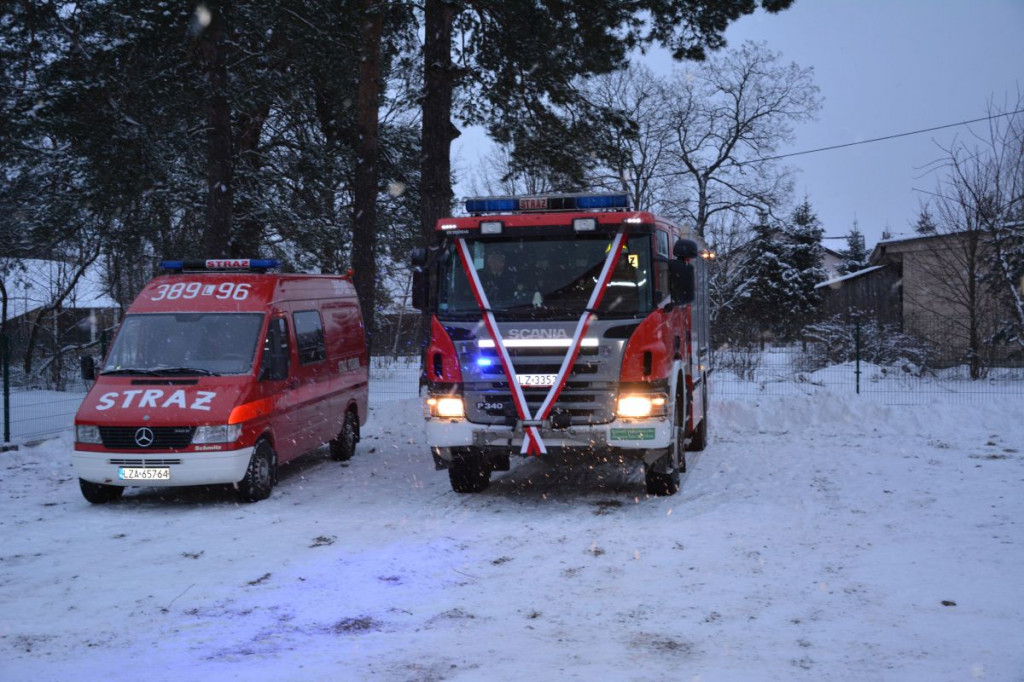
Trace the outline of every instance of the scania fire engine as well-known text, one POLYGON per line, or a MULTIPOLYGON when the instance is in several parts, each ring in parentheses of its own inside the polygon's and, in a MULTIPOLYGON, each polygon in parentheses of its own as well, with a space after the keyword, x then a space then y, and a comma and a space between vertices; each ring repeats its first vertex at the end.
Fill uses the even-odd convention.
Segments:
POLYGON ((572 195, 482 198, 466 200, 466 216, 440 219, 432 246, 413 255, 415 304, 430 313, 430 338, 423 357, 427 393, 424 405, 427 438, 437 469, 448 469, 452 489, 461 493, 482 491, 488 486, 491 472, 509 470, 511 453, 526 456, 569 455, 643 462, 648 494, 669 495, 677 492, 687 450, 703 450, 707 441, 709 350, 705 264, 698 240, 685 229, 649 212, 632 210, 625 194, 572 195))

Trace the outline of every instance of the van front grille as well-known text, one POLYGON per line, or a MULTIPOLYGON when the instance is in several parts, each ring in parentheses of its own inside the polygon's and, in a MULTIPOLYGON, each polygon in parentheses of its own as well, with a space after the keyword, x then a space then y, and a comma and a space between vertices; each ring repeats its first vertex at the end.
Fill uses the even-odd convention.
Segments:
POLYGON ((146 450, 184 448, 190 446, 194 431, 194 427, 109 427, 99 426, 101 439, 105 448, 123 450, 146 450), (144 430, 150 433, 139 433, 144 430))

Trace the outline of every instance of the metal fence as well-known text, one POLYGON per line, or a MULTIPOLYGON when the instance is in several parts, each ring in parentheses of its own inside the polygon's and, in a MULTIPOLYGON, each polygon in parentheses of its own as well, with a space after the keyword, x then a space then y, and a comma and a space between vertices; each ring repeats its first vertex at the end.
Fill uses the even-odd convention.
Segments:
MULTIPOLYGON (((939 395, 948 401, 1021 400, 1024 396, 1024 368, 989 368, 983 378, 971 380, 967 365, 933 370, 925 369, 908 360, 882 364, 855 360, 821 367, 821 357, 807 344, 794 344, 763 349, 719 349, 714 355, 715 365, 710 382, 713 398, 721 400, 753 400, 797 394, 856 395, 863 399, 897 405, 929 402, 939 395)), ((28 389, 9 389, 9 402, 0 397, 5 442, 24 443, 56 435, 71 429, 74 415, 88 388, 82 381, 68 383, 66 390, 28 389)), ((420 384, 419 357, 371 357, 370 408, 375 409, 398 401, 417 398, 420 384)))

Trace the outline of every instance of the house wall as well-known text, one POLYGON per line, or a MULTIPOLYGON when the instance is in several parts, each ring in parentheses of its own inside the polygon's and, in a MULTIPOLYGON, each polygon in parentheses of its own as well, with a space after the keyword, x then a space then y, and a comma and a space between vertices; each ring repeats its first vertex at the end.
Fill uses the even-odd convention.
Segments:
POLYGON ((902 327, 901 289, 902 283, 900 264, 892 264, 884 268, 846 279, 838 280, 819 288, 822 295, 822 312, 825 317, 830 318, 835 316, 846 317, 855 311, 861 311, 880 324, 902 327))
POLYGON ((967 235, 950 234, 896 242, 885 246, 884 258, 887 262, 900 264, 902 271, 902 298, 901 313, 904 331, 927 341, 934 347, 936 364, 940 366, 961 364, 968 361, 972 346, 978 349, 981 363, 987 367, 1015 364, 1014 355, 1020 348, 992 344, 989 340, 1009 313, 1008 303, 976 279, 986 271, 989 253, 982 236, 975 234, 973 243, 967 235))

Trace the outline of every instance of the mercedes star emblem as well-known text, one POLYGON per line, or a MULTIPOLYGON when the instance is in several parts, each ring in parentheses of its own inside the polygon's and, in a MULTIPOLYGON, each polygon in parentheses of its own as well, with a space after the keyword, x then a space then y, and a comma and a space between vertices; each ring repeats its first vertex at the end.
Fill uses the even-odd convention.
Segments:
POLYGON ((153 431, 147 427, 140 427, 135 433, 134 439, 138 446, 144 448, 148 447, 153 444, 155 437, 153 431))

